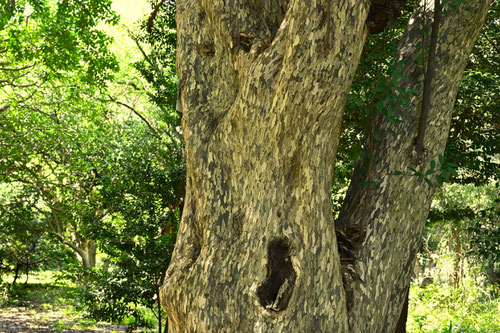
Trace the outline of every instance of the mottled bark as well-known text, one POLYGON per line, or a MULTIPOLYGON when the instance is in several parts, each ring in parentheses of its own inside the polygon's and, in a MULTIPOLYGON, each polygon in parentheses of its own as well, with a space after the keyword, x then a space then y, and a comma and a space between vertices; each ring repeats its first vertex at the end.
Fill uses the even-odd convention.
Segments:
POLYGON ((347 318, 331 205, 330 190, 335 152, 337 147, 344 102, 358 62, 366 34, 365 20, 368 10, 365 2, 353 0, 333 1, 206 1, 177 1, 179 95, 186 144, 187 188, 185 207, 176 247, 163 291, 171 332, 346 332, 347 318))
MULTIPOLYGON (((409 110, 401 107, 402 123, 395 124, 380 119, 379 124, 381 136, 374 147, 371 176, 377 187, 368 191, 363 185, 366 175, 366 162, 362 162, 356 169, 337 224, 346 234, 359 239, 354 278, 347 279, 346 288, 349 300, 353 302, 349 308, 349 324, 352 332, 393 332, 404 302, 421 236, 436 186, 431 186, 408 171, 408 166, 424 172, 430 168, 430 161, 434 160, 438 166, 438 155, 443 154, 448 135, 453 105, 461 77, 473 45, 482 27, 490 0, 474 0, 458 6, 458 10, 450 10, 442 17, 436 53, 436 74, 432 81, 430 101, 431 105, 426 126, 423 155, 417 154, 415 142, 420 114, 421 93, 411 98, 409 110), (394 171, 407 171, 400 175, 394 175, 394 171)), ((400 86, 407 91, 413 89, 422 92, 424 72, 418 58, 418 43, 422 37, 420 22, 412 18, 399 45, 398 60, 404 63, 404 73, 409 79, 398 79, 400 86)), ((432 18, 432 1, 427 1, 428 18, 432 18)))
MULTIPOLYGON (((179 108, 182 113, 186 147, 187 185, 185 205, 175 250, 162 291, 162 299, 169 316, 169 332, 349 332, 348 319, 353 332, 386 332, 381 325, 392 319, 392 331, 400 313, 399 287, 407 288, 409 265, 413 260, 397 252, 404 246, 415 247, 420 231, 410 232, 411 240, 391 248, 394 235, 384 228, 400 233, 412 228, 412 223, 394 225, 393 220, 414 217, 406 214, 411 198, 401 189, 412 188, 419 192, 418 199, 427 200, 433 190, 409 177, 400 177, 395 190, 387 191, 387 179, 374 193, 382 189, 395 195, 380 202, 369 199, 367 203, 376 213, 379 206, 395 216, 365 225, 355 219, 359 203, 355 195, 350 206, 354 214, 342 216, 344 227, 357 226, 367 228, 366 252, 360 251, 360 261, 356 267, 365 284, 353 282, 347 294, 355 297, 348 312, 335 233, 330 194, 333 167, 344 103, 356 68, 367 31, 365 22, 369 8, 367 1, 353 0, 274 1, 252 0, 179 0, 177 4, 178 43, 177 68, 180 80, 179 108), (369 313, 355 317, 362 308, 369 313), (403 271, 399 277, 386 273, 403 271), (382 282, 387 283, 387 290, 381 290, 382 282), (366 306, 357 302, 367 301, 366 306)), ((394 153, 385 163, 382 156, 374 164, 374 176, 386 179, 392 168, 403 164, 394 164, 394 153)), ((388 149, 406 151, 406 138, 415 134, 403 132, 401 139, 386 139, 388 149)), ((430 138, 440 130, 441 120, 432 119, 427 132, 430 138)), ((453 60, 457 50, 440 50, 453 60)), ((401 128, 415 131, 415 123, 410 121, 401 128)), ((420 84, 422 74, 416 72, 411 79, 420 84)), ((446 90, 445 104, 455 96, 446 90)), ((446 69, 447 78, 458 81, 459 75, 450 75, 446 69)), ((434 144, 428 140, 428 150, 434 149, 434 144)), ((445 25, 442 31, 451 33, 445 25)))

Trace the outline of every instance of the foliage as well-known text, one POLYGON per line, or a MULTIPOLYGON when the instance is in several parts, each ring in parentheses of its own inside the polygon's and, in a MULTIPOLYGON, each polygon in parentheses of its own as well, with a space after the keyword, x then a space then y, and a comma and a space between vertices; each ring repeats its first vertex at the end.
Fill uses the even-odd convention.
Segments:
POLYGON ((100 184, 101 202, 109 214, 98 223, 86 224, 86 235, 97 242, 101 251, 107 255, 107 264, 89 272, 87 283, 81 295, 82 303, 91 318, 121 320, 128 317, 135 318, 129 325, 152 325, 147 313, 153 313, 161 331, 166 315, 160 305, 159 290, 171 256, 179 219, 182 213, 185 187, 185 171, 182 161, 181 135, 179 131, 180 118, 175 109, 177 82, 174 69, 175 55, 175 25, 173 19, 173 5, 166 2, 156 16, 151 31, 144 24, 141 32, 129 31, 129 35, 143 56, 143 60, 134 63, 134 67, 145 80, 146 84, 130 69, 126 75, 119 73, 119 82, 133 88, 128 95, 141 95, 141 101, 134 106, 126 105, 118 100, 117 104, 124 106, 142 119, 142 124, 130 119, 123 123, 114 136, 114 148, 108 152, 107 168, 101 171, 100 184))
MULTIPOLYGON (((481 186, 453 184, 444 186, 438 193, 437 197, 434 201, 429 216, 429 221, 426 233, 427 245, 429 241, 436 243, 431 249, 436 249, 437 244, 435 239, 447 235, 449 247, 454 254, 457 267, 467 258, 470 263, 481 268, 482 272, 488 276, 491 283, 496 284, 500 283, 500 268, 498 264, 500 260, 500 227, 499 223, 500 209, 498 198, 498 185, 481 186)), ((456 276, 459 281, 460 276, 456 276)))
POLYGON ((73 72, 78 73, 84 82, 101 84, 110 77, 110 72, 116 69, 116 62, 113 55, 109 53, 108 46, 111 40, 97 26, 102 22, 116 25, 118 18, 115 13, 110 10, 111 0, 94 0, 84 1, 64 0, 60 1, 48 0, 22 0, 3 2, 0 21, 2 56, 0 72, 8 80, 1 82, 16 86, 20 86, 16 82, 25 70, 34 69, 37 73, 38 78, 44 81, 52 81, 67 72, 73 72))
MULTIPOLYGON (((497 171, 499 166, 498 157, 500 145, 497 126, 500 121, 498 111, 499 91, 498 85, 500 68, 498 50, 499 23, 497 19, 500 8, 500 1, 494 0, 484 28, 469 60, 455 104, 449 139, 444 156, 440 156, 423 174, 415 170, 397 170, 398 174, 407 173, 415 175, 433 183, 433 177, 440 186, 445 182, 458 181, 462 183, 485 184, 498 177, 497 171)), ((403 13, 394 26, 379 34, 373 34, 368 36, 346 105, 342 135, 338 149, 334 188, 347 183, 355 162, 360 158, 363 145, 368 142, 365 149, 369 149, 378 138, 378 129, 373 125, 376 118, 382 116, 389 122, 398 122, 399 115, 394 113, 395 108, 390 105, 404 105, 412 94, 419 93, 414 91, 403 91, 399 88, 397 80, 388 81, 389 74, 398 73, 398 67, 393 58, 397 44, 416 3, 408 2, 403 13)))
POLYGON ((484 186, 448 184, 439 189, 431 210, 430 219, 424 232, 423 248, 418 256, 419 262, 416 271, 416 277, 410 291, 410 305, 407 329, 411 332, 497 332, 500 328, 498 281, 493 280, 489 270, 497 268, 499 248, 498 227, 498 188, 494 185, 484 186), (470 227, 482 229, 487 234, 478 234, 470 227), (481 212, 497 212, 494 214, 485 214, 481 212))
MULTIPOLYGON (((118 18, 110 9, 110 1, 79 1, 46 1, 18 2, 8 17, 3 17, 6 52, 2 53, 2 72, 6 78, 2 83, 0 126, 0 183, 9 185, 22 184, 19 200, 32 200, 23 207, 29 231, 37 230, 43 239, 52 240, 47 232, 83 257, 96 247, 107 257, 104 265, 88 272, 87 287, 97 283, 96 294, 86 296, 105 300, 98 309, 93 302, 88 303, 91 315, 103 317, 104 305, 112 305, 115 319, 125 312, 140 318, 134 307, 157 309, 159 288, 168 264, 182 207, 184 184, 184 171, 178 130, 179 118, 175 111, 176 81, 173 69, 174 60, 151 53, 155 63, 138 63, 134 66, 145 75, 150 73, 145 83, 133 67, 129 40, 116 50, 121 58, 117 58, 109 51, 115 48, 107 34, 96 28, 104 23, 115 24, 118 18), (148 79, 158 87, 169 87, 158 93, 147 83, 148 79), (165 67, 159 63, 169 59, 165 67), (9 42, 8 34, 16 35, 9 42), (151 75, 163 78, 151 80, 151 75), (117 72, 119 62, 122 70, 117 72)), ((2 233, 16 227, 15 220, 23 217, 10 204, 4 212, 13 218, 3 221, 9 228, 2 230, 0 237, 22 237, 17 233, 2 233)), ((141 52, 151 52, 140 43, 148 41, 148 34, 132 34, 141 52)), ((83 277, 86 269, 77 267, 74 277, 83 277)), ((157 51, 165 47, 157 43, 157 51)), ((13 201, 15 196, 10 194, 8 200, 13 201)))
POLYGON ((407 328, 408 332, 417 333, 491 333, 498 332, 500 328, 499 298, 489 296, 489 294, 476 285, 473 280, 468 280, 466 284, 457 289, 445 283, 436 283, 429 285, 424 288, 416 284, 412 285, 410 290, 409 313, 407 328))
POLYGON ((499 43, 500 25, 498 19, 500 12, 500 1, 494 0, 490 8, 484 28, 474 48, 462 80, 455 104, 450 133, 446 150, 446 157, 458 165, 461 171, 456 179, 461 183, 486 184, 492 180, 498 180, 498 172, 499 164, 498 157, 500 153, 500 137, 498 133, 498 125, 500 121, 500 88, 498 84, 500 80, 500 55, 498 47, 499 43))
MULTIPOLYGON (((135 63, 135 67, 153 88, 149 95, 153 103, 158 107, 165 112, 166 109, 175 110, 177 95, 177 88, 178 80, 175 69, 177 36, 175 18, 175 1, 169 0, 160 2, 153 0, 149 2, 153 8, 159 3, 158 11, 152 13, 148 20, 143 21, 141 26, 142 32, 134 37, 136 43, 140 48, 144 58, 135 63), (146 43, 149 47, 148 53, 141 46, 141 42, 146 43)), ((174 118, 170 117, 165 121, 170 124, 175 124, 179 121, 174 118)))
POLYGON ((0 196, 0 228, 2 232, 0 235, 0 274, 10 272, 14 272, 15 276, 13 282, 14 284, 21 273, 25 273, 27 280, 29 272, 35 270, 63 264, 66 258, 67 254, 43 232, 43 229, 36 213, 31 207, 36 204, 34 193, 28 194, 22 192, 27 190, 22 188, 16 190, 14 195, 6 195, 6 188, 0 196))
POLYGON ((89 236, 99 244, 99 248, 108 256, 109 267, 96 268, 90 273, 88 283, 83 287, 82 300, 86 310, 92 318, 101 319, 123 320, 127 315, 135 318, 134 325, 152 325, 144 320, 144 312, 140 311, 142 305, 151 310, 160 322, 165 316, 159 306, 159 290, 169 263, 175 239, 175 234, 180 216, 180 207, 182 203, 184 183, 184 171, 182 167, 173 167, 179 164, 180 156, 167 149, 169 145, 159 146, 152 143, 156 138, 141 137, 145 141, 137 142, 131 139, 131 135, 122 135, 121 139, 128 138, 130 142, 121 142, 120 147, 125 150, 114 156, 113 163, 109 168, 114 172, 103 179, 102 201, 107 206, 111 213, 99 223, 87 226, 89 236))
POLYGON ((38 219, 44 222, 39 229, 50 233, 83 257, 92 245, 81 237, 80 228, 82 221, 80 213, 87 211, 81 207, 93 207, 93 218, 99 218, 98 206, 93 195, 95 186, 93 157, 99 156, 102 140, 106 135, 109 122, 101 121, 109 119, 108 110, 96 95, 117 68, 116 58, 107 50, 111 40, 97 27, 103 23, 116 24, 117 17, 110 9, 110 1, 45 1, 21 1, 9 2, 9 11, 1 13, 3 28, 0 32, 2 53, 0 57, 0 93, 0 183, 22 183, 26 191, 36 196, 36 204, 32 205, 38 219))

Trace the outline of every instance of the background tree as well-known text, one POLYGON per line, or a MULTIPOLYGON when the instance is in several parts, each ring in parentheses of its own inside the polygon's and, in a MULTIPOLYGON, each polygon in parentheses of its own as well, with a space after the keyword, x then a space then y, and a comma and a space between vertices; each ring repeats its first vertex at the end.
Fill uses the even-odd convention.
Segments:
MULTIPOLYGON (((27 212, 37 217, 37 231, 48 239, 57 239, 77 253, 87 269, 76 267, 75 273, 84 290, 82 297, 90 315, 99 319, 119 319, 132 315, 136 319, 134 325, 144 324, 144 307, 152 309, 158 317, 160 332, 165 317, 159 305, 159 288, 169 262, 169 257, 183 203, 185 180, 180 139, 178 115, 175 110, 176 79, 171 69, 158 61, 161 56, 146 46, 150 33, 129 30, 133 43, 119 27, 112 28, 101 23, 117 24, 118 17, 110 9, 111 2, 28 2, 18 2, 4 19, 5 51, 2 55, 6 75, 1 98, 2 104, 0 160, 1 183, 11 186, 22 186, 28 190, 20 194, 24 201, 31 199, 33 205, 26 205, 27 212), (158 95, 151 86, 168 88, 158 95), (14 34, 15 41, 8 41, 8 34, 14 34), (67 31, 58 32, 61 26, 67 26, 67 31), (144 62, 139 61, 141 53, 146 57, 144 62), (106 32, 96 30, 98 23, 106 32), (110 36, 117 38, 118 42, 113 44, 110 36), (24 197, 32 192, 35 197, 24 197)), ((11 216, 18 216, 11 206, 4 211, 11 216)), ((4 221, 10 226, 5 231, 15 228, 13 219, 4 221)), ((32 229, 35 221, 25 220, 32 229)))
POLYGON ((6 11, 2 13, 1 48, 0 112, 1 140, 0 178, 2 182, 18 182, 38 193, 38 198, 44 204, 35 206, 44 217, 45 229, 79 254, 85 266, 91 267, 95 265, 96 244, 83 237, 80 228, 83 218, 100 219, 102 212, 92 196, 96 185, 95 167, 88 155, 97 155, 99 150, 97 137, 106 132, 106 125, 99 120, 106 119, 107 110, 93 97, 117 67, 116 58, 107 50, 111 39, 96 27, 102 22, 115 24, 118 18, 110 9, 110 1, 92 1, 84 2, 48 1, 22 1, 8 2, 6 11), (93 207, 92 213, 81 208, 84 202, 90 203, 87 207, 93 207), (94 126, 99 129, 92 133, 94 126))
POLYGON ((109 168, 113 172, 103 179, 102 190, 102 201, 109 213, 102 221, 87 226, 90 238, 95 240, 102 252, 106 254, 109 265, 97 268, 90 274, 88 283, 84 286, 82 297, 87 310, 92 318, 120 320, 130 315, 135 318, 134 325, 152 326, 141 307, 148 307, 155 315, 158 322, 158 331, 162 332, 166 316, 160 305, 159 291, 170 259, 182 206, 184 183, 184 169, 180 162, 181 156, 176 144, 163 144, 154 136, 146 134, 149 128, 141 121, 130 121, 116 136, 117 151, 113 153, 109 168))

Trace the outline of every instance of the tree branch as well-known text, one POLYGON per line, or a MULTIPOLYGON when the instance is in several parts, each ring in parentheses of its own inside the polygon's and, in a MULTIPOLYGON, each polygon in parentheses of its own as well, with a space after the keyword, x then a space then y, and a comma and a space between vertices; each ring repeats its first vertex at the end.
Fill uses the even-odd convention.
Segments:
POLYGON ((146 30, 149 33, 151 33, 153 24, 158 12, 159 8, 164 4, 165 0, 161 0, 155 7, 149 18, 148 18, 146 30))
MULTIPOLYGON (((148 127, 151 131, 153 136, 162 141, 162 137, 158 134, 158 132, 144 116, 138 111, 133 107, 114 98, 110 95, 108 95, 111 101, 117 104, 125 107, 130 110, 142 120, 148 127)), ((165 131, 168 136, 173 140, 173 138, 169 132, 165 131)))
POLYGON ((79 254, 82 258, 85 258, 85 252, 80 248, 76 245, 69 241, 68 240, 65 236, 58 232, 53 231, 49 229, 45 229, 46 232, 53 235, 58 239, 65 245, 69 247, 79 254))
MULTIPOLYGON (((35 64, 31 64, 20 68, 12 68, 0 67, 0 70, 5 71, 19 71, 32 68, 36 65, 35 64)), ((1 65, 3 65, 4 64, 0 64, 1 65)), ((6 62, 5 64, 7 64, 6 62)))
POLYGON ((492 41, 490 39, 487 35, 486 32, 483 31, 482 33, 483 37, 487 40, 490 45, 491 46, 495 49, 497 53, 500 53, 500 48, 492 41))

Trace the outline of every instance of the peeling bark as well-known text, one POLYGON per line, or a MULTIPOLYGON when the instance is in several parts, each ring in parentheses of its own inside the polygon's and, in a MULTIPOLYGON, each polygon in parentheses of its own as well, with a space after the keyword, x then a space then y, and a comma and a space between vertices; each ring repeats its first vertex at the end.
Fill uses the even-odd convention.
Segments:
MULTIPOLYGON (((392 320, 393 330, 401 310, 398 290, 407 286, 412 256, 401 258, 401 248, 414 249, 420 230, 409 233, 410 240, 391 248, 390 243, 395 236, 412 228, 413 223, 397 223, 403 218, 413 221, 412 197, 406 194, 406 189, 415 189, 423 201, 432 196, 432 191, 413 179, 403 178, 387 191, 388 163, 406 163, 390 154, 387 163, 381 155, 374 165, 374 175, 386 181, 377 189, 392 193, 395 197, 382 197, 383 201, 369 200, 370 218, 381 217, 383 222, 364 223, 355 219, 359 214, 359 189, 350 190, 351 202, 340 222, 347 231, 357 227, 368 229, 356 268, 366 283, 352 282, 353 305, 348 312, 331 206, 330 188, 344 105, 368 30, 365 24, 370 2, 355 0, 274 1, 252 0, 177 0, 178 47, 177 66, 180 82, 178 107, 183 113, 182 124, 185 137, 187 177, 185 206, 175 249, 162 291, 162 302, 169 315, 169 332, 386 332, 381 325, 392 320), (367 313, 355 318, 364 309, 367 313)), ((386 146, 376 147, 379 156, 385 147, 399 152, 408 150, 405 139, 413 137, 414 119, 401 126, 401 142, 386 137, 386 146)), ((435 109, 428 127, 429 138, 441 129, 441 120, 432 119, 435 109)), ((440 52, 454 60, 455 55, 445 49, 455 42, 447 39, 440 52)), ((450 107, 454 96, 445 89, 443 105, 450 107)), ((426 142, 429 149, 444 148, 444 143, 426 142)), ((448 64, 444 69, 448 79, 459 79, 459 74, 450 74, 448 64)), ((447 37, 461 38, 444 26, 440 31, 452 34, 447 37)), ((401 56, 416 50, 408 43, 401 56)), ((421 75, 417 73, 416 84, 420 84, 421 75)))

